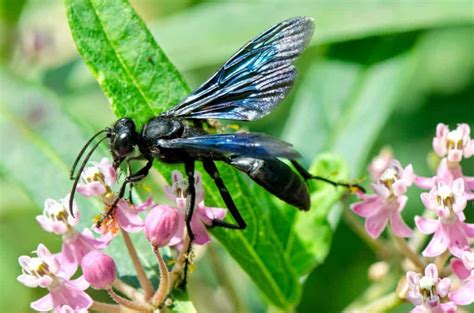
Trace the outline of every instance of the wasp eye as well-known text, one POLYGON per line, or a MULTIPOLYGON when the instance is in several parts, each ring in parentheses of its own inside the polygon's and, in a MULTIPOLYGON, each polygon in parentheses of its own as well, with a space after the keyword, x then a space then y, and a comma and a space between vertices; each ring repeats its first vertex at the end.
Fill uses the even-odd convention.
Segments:
POLYGON ((119 134, 116 138, 114 142, 114 150, 118 155, 123 156, 124 156, 131 152, 132 148, 132 139, 130 133, 126 132, 124 132, 119 134))

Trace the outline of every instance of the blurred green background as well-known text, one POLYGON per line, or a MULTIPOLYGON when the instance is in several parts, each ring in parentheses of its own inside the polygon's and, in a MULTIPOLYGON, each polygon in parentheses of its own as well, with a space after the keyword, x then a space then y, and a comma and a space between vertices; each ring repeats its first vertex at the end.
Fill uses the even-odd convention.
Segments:
MULTIPOLYGON (((463 121, 474 127, 474 2, 470 1, 267 1, 173 1, 133 0, 132 4, 145 21, 170 59, 183 74, 191 86, 196 87, 217 69, 238 48, 261 31, 285 18, 298 15, 315 17, 316 31, 311 45, 297 63, 299 74, 296 84, 289 96, 270 117, 244 127, 268 133, 292 142, 304 154, 306 166, 316 154, 330 149, 342 155, 349 163, 353 178, 365 177, 367 162, 388 144, 402 164, 412 163, 417 174, 428 175, 434 173, 430 161, 431 142, 437 123, 444 122, 452 127, 463 121)), ((23 288, 15 279, 20 273, 17 257, 34 250, 39 242, 45 243, 54 251, 60 249, 60 239, 41 230, 33 218, 42 211, 34 203, 26 184, 34 184, 45 190, 44 197, 61 197, 70 189, 65 176, 58 168, 66 168, 69 164, 51 164, 30 156, 35 153, 31 143, 41 144, 42 136, 48 136, 53 144, 71 147, 66 159, 71 160, 83 142, 69 142, 67 134, 61 133, 61 124, 72 120, 84 127, 84 138, 114 121, 108 102, 76 51, 70 34, 62 1, 44 0, 18 1, 1 0, 0 124, 0 312, 30 312, 29 303, 43 295, 44 290, 23 288)), ((356 300, 370 285, 366 270, 377 258, 341 219, 335 231, 331 252, 325 262, 307 277, 302 300, 297 312, 339 312, 356 300)), ((200 312, 233 312, 231 304, 240 303, 239 311, 264 312, 273 310, 248 279, 217 243, 213 242, 202 255, 190 283, 191 298, 200 312)), ((404 214, 407 219, 423 211, 418 198, 419 191, 413 190, 404 214)), ((474 160, 463 162, 464 173, 473 176, 474 160)))

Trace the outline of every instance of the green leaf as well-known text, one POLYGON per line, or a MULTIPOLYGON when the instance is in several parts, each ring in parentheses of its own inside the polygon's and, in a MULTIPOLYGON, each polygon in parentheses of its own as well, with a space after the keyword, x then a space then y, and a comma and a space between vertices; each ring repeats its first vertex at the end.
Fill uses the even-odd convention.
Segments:
POLYGON ((286 18, 301 15, 314 17, 316 28, 311 45, 320 45, 381 35, 412 31, 422 29, 464 24, 473 25, 472 2, 468 0, 454 1, 405 1, 391 0, 389 1, 356 1, 344 2, 308 1, 304 2, 280 1, 276 3, 265 1, 257 2, 253 1, 239 2, 232 1, 203 3, 159 22, 152 28, 154 33, 168 54, 181 70, 185 70, 212 65, 224 60, 246 42, 266 28, 286 18), (226 44, 221 44, 224 37, 226 44))
POLYGON ((66 0, 67 14, 76 46, 107 96, 117 116, 132 116, 139 127, 146 122, 148 118, 156 113, 170 107, 184 97, 189 91, 181 76, 158 46, 140 18, 136 14, 132 7, 126 1, 82 0, 66 0))

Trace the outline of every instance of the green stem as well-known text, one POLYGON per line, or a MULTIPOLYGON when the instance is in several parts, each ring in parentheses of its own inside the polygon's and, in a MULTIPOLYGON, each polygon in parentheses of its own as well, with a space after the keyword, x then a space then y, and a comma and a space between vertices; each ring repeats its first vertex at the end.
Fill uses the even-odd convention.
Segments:
POLYGON ((136 270, 138 280, 144 292, 144 297, 147 302, 153 296, 154 290, 152 285, 146 274, 142 265, 140 261, 136 250, 130 237, 127 232, 122 229, 121 228, 122 236, 132 261, 136 270))
POLYGON ((426 265, 425 264, 417 253, 415 253, 403 238, 400 238, 392 234, 392 238, 397 244, 401 253, 415 265, 419 272, 423 272, 426 265))
POLYGON ((112 304, 100 302, 95 300, 90 308, 90 309, 94 311, 106 313, 120 313, 124 312, 122 306, 116 304, 112 304))
POLYGON ((392 292, 362 307, 355 309, 354 312, 373 313, 382 312, 386 312, 391 310, 398 306, 402 303, 402 301, 398 296, 396 292, 392 292))
POLYGON ((113 283, 113 288, 114 288, 133 300, 144 301, 144 295, 136 289, 117 278, 113 283))
POLYGON ((106 290, 109 295, 114 301, 122 306, 127 307, 127 308, 141 312, 153 312, 153 308, 151 305, 143 303, 134 302, 120 296, 114 292, 112 288, 108 288, 110 289, 106 289, 106 290))
POLYGON ((184 265, 186 261, 188 256, 187 255, 188 248, 190 247, 191 242, 189 236, 186 231, 181 250, 178 256, 170 274, 170 280, 169 284, 170 288, 174 288, 174 287, 178 282, 178 280, 181 276, 184 269, 184 265))
POLYGON ((168 294, 170 288, 169 275, 168 269, 158 247, 153 247, 153 250, 158 260, 159 267, 160 271, 160 284, 158 289, 153 296, 151 302, 155 307, 157 307, 162 304, 168 294))

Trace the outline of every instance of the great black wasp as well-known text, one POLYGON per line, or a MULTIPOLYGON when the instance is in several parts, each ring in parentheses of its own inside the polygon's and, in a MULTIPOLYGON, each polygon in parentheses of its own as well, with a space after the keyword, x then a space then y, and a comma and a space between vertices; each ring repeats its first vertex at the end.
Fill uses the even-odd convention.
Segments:
POLYGON ((270 113, 289 91, 295 79, 296 71, 293 62, 303 51, 311 39, 314 28, 313 20, 308 17, 296 17, 284 21, 272 27, 249 42, 236 53, 210 78, 175 107, 149 120, 138 133, 133 120, 127 117, 119 119, 112 128, 107 128, 94 135, 81 150, 73 166, 71 177, 75 179, 70 198, 70 209, 80 175, 93 152, 104 139, 108 138, 115 168, 134 159, 146 159, 146 165, 136 172, 128 174, 120 188, 118 199, 123 197, 127 185, 143 179, 149 172, 155 159, 168 163, 183 163, 188 180, 189 196, 186 214, 187 231, 192 241, 193 235, 190 225, 195 203, 194 175, 195 161, 201 161, 206 172, 211 176, 236 224, 216 219, 211 225, 244 230, 246 224, 219 174, 215 161, 222 161, 245 173, 253 180, 274 195, 301 210, 309 210, 310 200, 306 180, 311 179, 319 179, 335 185, 352 186, 310 175, 296 160, 301 156, 288 143, 260 133, 223 133, 213 134, 206 132, 202 126, 202 121, 209 119, 220 119, 246 121, 252 121, 263 117, 270 113), (104 134, 86 155, 80 167, 77 176, 73 177, 74 170, 87 149, 100 134, 104 134), (278 158, 288 159, 294 168, 283 162, 278 158), (136 147, 139 151, 138 155, 133 155, 136 147))

